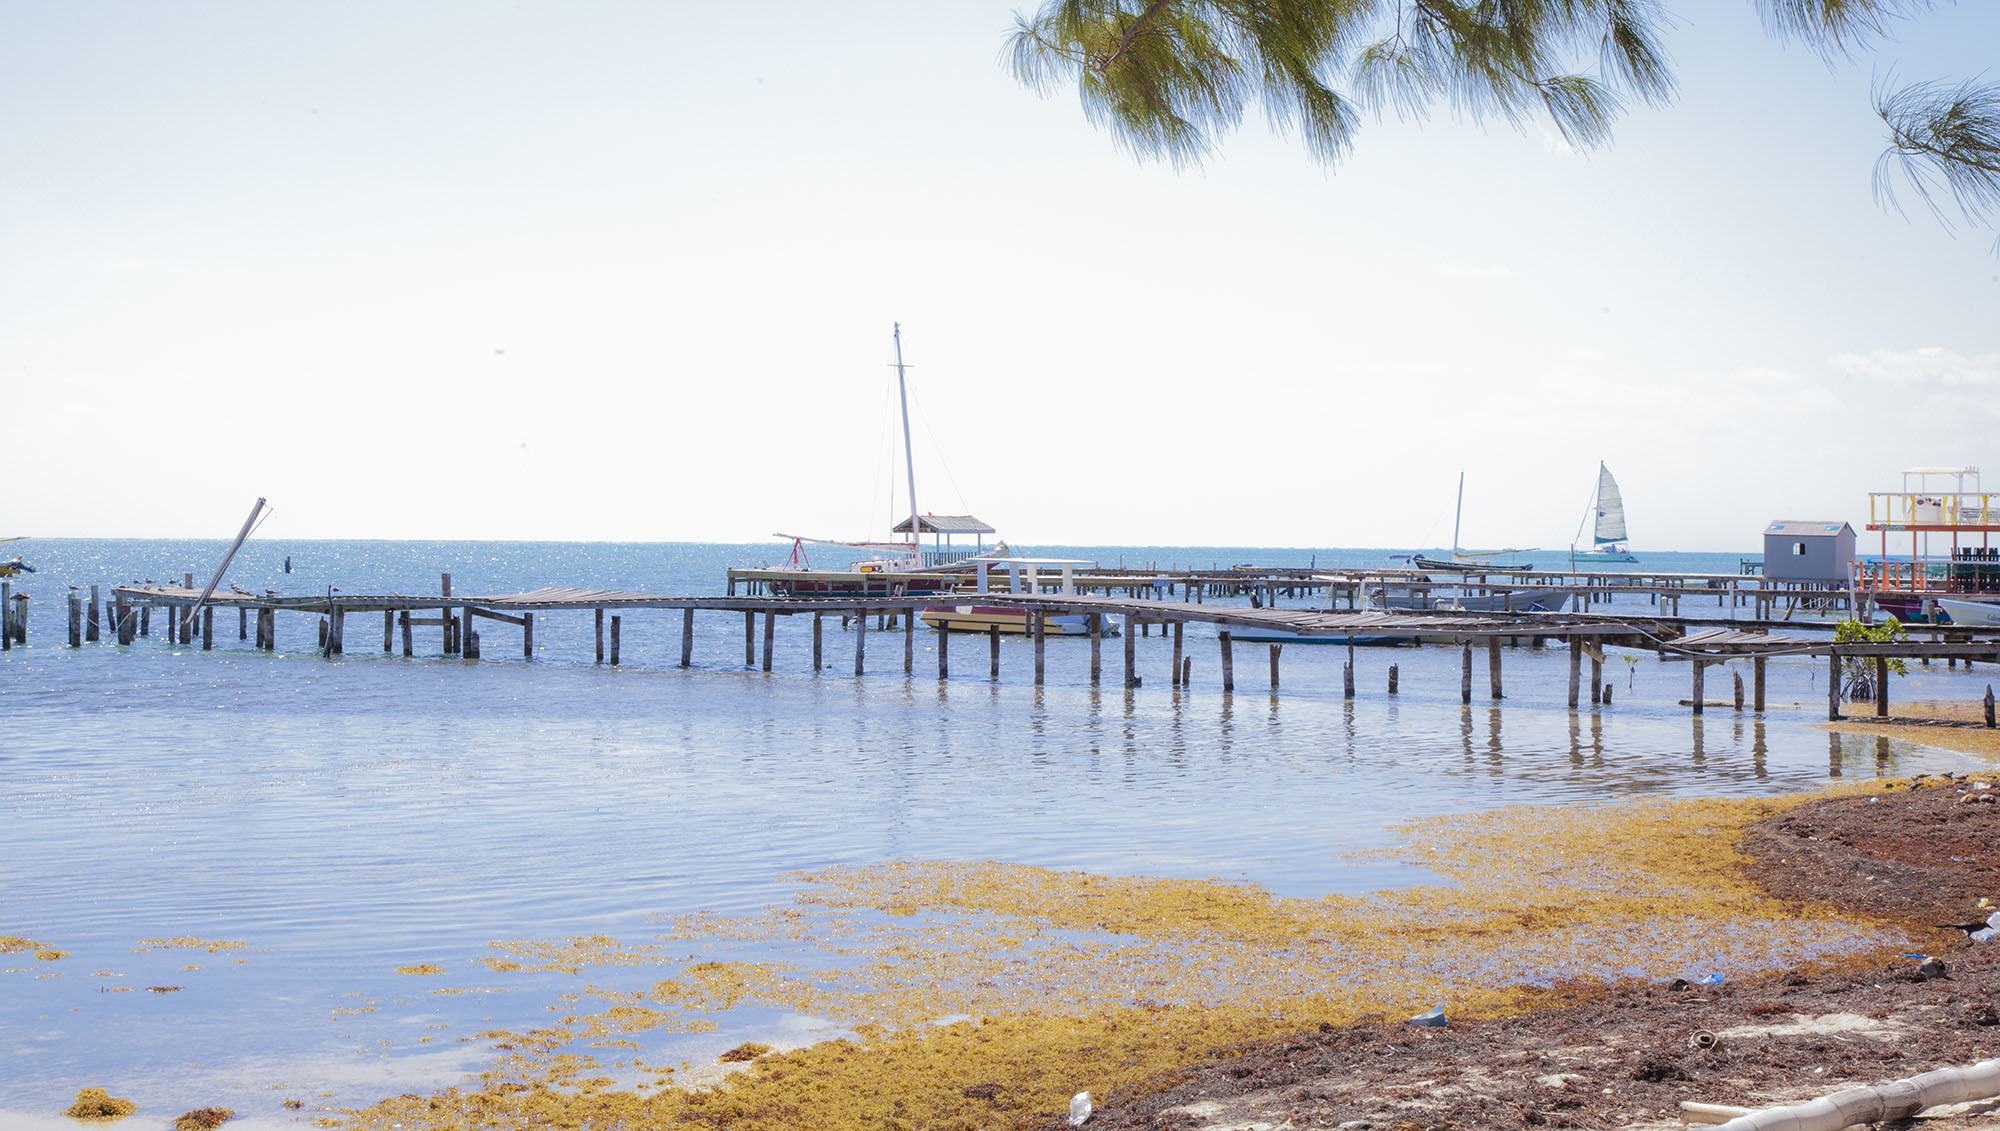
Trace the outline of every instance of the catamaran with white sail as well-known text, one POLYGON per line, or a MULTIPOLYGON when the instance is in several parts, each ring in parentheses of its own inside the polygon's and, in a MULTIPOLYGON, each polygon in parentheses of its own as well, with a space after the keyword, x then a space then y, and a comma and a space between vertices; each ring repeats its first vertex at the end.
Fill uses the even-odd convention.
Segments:
POLYGON ((1619 486, 1605 464, 1601 460, 1594 502, 1584 518, 1587 523, 1594 519, 1592 544, 1589 548, 1577 549, 1573 544, 1571 554, 1572 562, 1635 562, 1639 560, 1629 550, 1625 510, 1619 486))

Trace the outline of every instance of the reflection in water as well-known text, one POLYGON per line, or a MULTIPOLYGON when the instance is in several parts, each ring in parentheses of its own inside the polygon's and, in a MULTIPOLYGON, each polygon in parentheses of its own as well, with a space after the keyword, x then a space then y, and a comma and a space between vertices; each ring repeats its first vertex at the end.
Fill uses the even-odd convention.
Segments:
POLYGON ((1878 777, 1889 776, 1891 771, 1892 753, 1891 740, 1886 736, 1877 736, 1875 743, 1875 770, 1878 777))
POLYGON ((1843 776, 1842 762, 1842 736, 1837 732, 1828 732, 1829 754, 1828 777, 1833 778, 1839 778, 1843 776))
POLYGON ((1702 768, 1706 765, 1705 734, 1705 721, 1702 715, 1691 715, 1691 760, 1695 767, 1702 768))
POLYGON ((1768 751, 1765 720, 1759 715, 1752 724, 1753 739, 1751 749, 1753 774, 1759 781, 1768 780, 1768 773, 1766 762, 1768 751))

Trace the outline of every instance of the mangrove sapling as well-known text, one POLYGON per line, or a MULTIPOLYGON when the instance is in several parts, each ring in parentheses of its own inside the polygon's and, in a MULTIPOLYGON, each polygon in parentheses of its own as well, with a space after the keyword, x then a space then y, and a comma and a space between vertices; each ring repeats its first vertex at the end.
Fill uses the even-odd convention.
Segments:
MULTIPOLYGON (((1904 639, 1907 634, 1901 622, 1891 617, 1879 624, 1868 624, 1850 617, 1836 625, 1834 639, 1836 643, 1893 643, 1904 639)), ((1847 701, 1864 701, 1875 698, 1875 658, 1859 656, 1843 656, 1841 660, 1842 692, 1847 701)), ((1901 658, 1886 658, 1884 670, 1899 676, 1907 675, 1907 666, 1901 658)))

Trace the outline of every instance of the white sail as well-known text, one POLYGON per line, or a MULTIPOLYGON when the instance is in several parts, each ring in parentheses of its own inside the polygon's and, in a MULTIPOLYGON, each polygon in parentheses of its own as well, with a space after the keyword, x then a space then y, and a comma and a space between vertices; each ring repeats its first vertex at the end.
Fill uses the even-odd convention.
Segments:
POLYGON ((1600 546, 1608 544, 1625 542, 1628 538, 1625 513, 1618 485, 1606 466, 1601 462, 1595 513, 1594 542, 1600 546))

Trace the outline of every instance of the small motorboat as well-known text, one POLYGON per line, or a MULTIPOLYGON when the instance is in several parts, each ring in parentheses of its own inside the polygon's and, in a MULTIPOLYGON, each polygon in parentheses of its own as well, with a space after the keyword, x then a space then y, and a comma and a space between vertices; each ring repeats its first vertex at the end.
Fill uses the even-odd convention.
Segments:
POLYGON ((2000 602, 1991 602, 1936 598, 1931 600, 1937 610, 1948 616, 1951 624, 1965 626, 2000 627, 2000 602))

